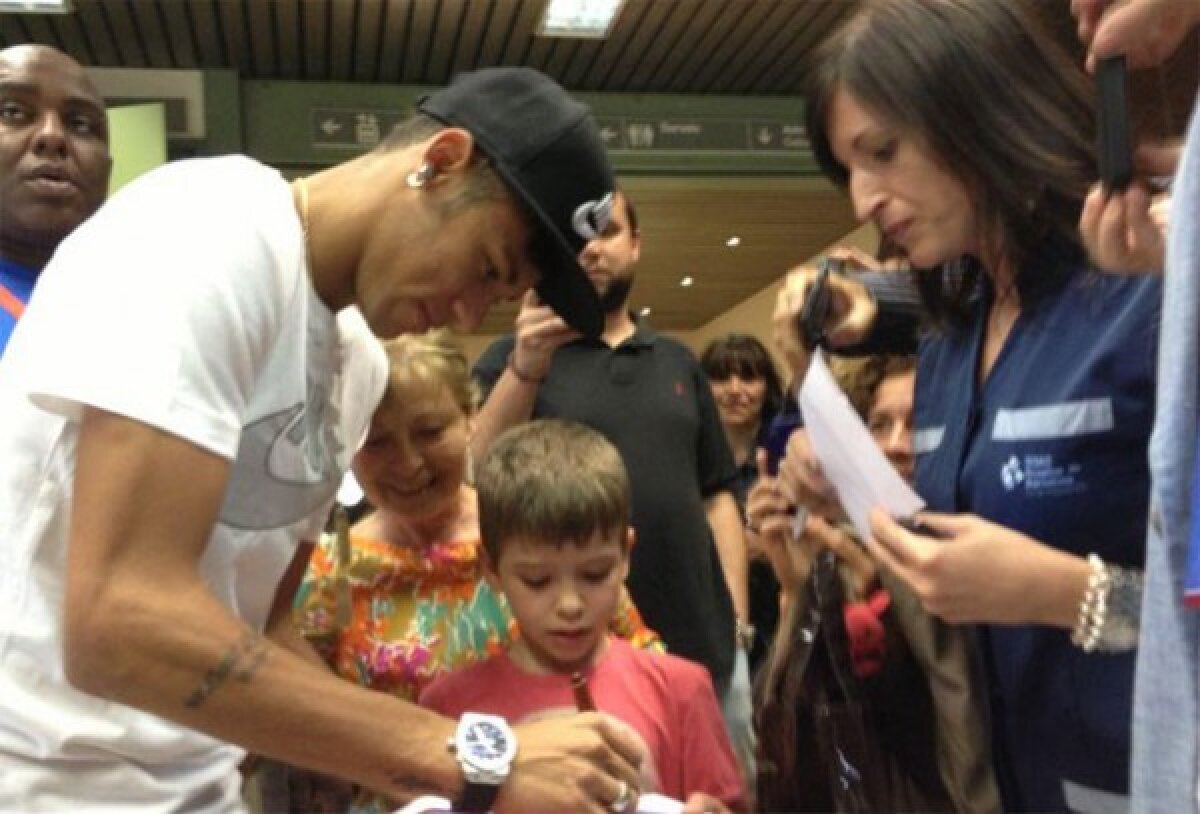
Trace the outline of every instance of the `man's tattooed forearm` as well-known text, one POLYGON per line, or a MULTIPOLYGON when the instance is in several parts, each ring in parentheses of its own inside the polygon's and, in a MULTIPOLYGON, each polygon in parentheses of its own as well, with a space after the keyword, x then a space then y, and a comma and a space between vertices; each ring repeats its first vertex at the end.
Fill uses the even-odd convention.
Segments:
POLYGON ((268 650, 268 645, 265 639, 256 632, 247 630, 239 641, 232 646, 222 657, 218 664, 206 672, 202 682, 185 700, 185 705, 190 708, 197 708, 204 704, 231 676, 242 682, 249 682, 265 660, 268 650))

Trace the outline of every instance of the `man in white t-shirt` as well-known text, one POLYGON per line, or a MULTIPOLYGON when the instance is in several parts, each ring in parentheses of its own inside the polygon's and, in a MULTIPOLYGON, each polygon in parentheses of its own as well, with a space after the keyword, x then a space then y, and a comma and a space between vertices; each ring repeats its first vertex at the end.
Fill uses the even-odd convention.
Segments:
POLYGON ((604 810, 636 789, 638 749, 601 715, 498 731, 454 722, 335 678, 287 623, 297 544, 315 534, 382 389, 386 366, 372 338, 448 324, 473 329, 493 302, 516 297, 532 286, 583 333, 599 333, 602 317, 593 291, 575 258, 602 223, 614 184, 601 141, 588 111, 549 79, 531 70, 506 68, 466 74, 418 104, 418 114, 375 151, 289 185, 273 170, 240 156, 168 164, 126 187, 64 243, 45 272, 0 366, 0 810, 236 811, 241 809, 237 765, 245 749, 353 780, 403 800, 427 792, 459 799, 466 810, 604 810), (480 732, 500 746, 488 756, 480 732))

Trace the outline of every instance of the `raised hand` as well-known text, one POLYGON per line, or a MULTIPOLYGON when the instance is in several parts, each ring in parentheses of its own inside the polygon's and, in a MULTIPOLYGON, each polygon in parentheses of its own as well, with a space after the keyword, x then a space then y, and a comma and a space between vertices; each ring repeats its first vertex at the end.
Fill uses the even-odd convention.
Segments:
POLYGON ((515 343, 511 364, 521 379, 538 380, 544 378, 549 368, 555 351, 564 344, 582 336, 579 332, 574 330, 548 306, 541 303, 535 292, 531 290, 524 297, 515 322, 515 343))

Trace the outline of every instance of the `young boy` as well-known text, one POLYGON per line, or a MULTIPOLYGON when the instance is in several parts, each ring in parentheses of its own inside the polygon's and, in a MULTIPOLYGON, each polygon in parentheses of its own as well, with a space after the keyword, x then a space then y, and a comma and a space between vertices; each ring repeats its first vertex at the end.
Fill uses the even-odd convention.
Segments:
MULTIPOLYGON (((688 808, 713 810, 717 799, 735 811, 745 809, 744 790, 711 682, 704 668, 675 656, 636 650, 608 634, 607 626, 628 570, 634 531, 628 526, 631 488, 618 451, 598 433, 582 425, 558 420, 541 420, 515 427, 495 441, 476 475, 485 576, 506 595, 520 633, 505 653, 437 680, 420 696, 421 703, 446 714, 470 711, 497 714, 514 723, 593 706, 629 724, 646 746, 641 792, 656 792, 679 800, 691 795, 688 808)), ((624 810, 631 800, 617 799, 613 810, 624 810)))

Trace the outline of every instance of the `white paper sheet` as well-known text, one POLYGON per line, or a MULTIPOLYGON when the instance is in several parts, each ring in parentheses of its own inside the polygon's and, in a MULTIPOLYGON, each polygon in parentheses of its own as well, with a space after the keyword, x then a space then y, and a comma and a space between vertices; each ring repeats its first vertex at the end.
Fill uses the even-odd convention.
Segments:
POLYGON ((833 486, 855 529, 864 538, 869 535, 869 513, 873 507, 881 506, 895 517, 906 517, 924 508, 925 504, 892 466, 843 392, 836 383, 821 353, 815 353, 812 359, 798 398, 811 447, 827 478, 833 486))
MULTIPOLYGON (((416 798, 393 814, 454 814, 451 802, 445 798, 430 795, 416 798)), ((636 814, 678 814, 683 808, 682 802, 673 799, 656 793, 648 793, 639 796, 636 814)))

